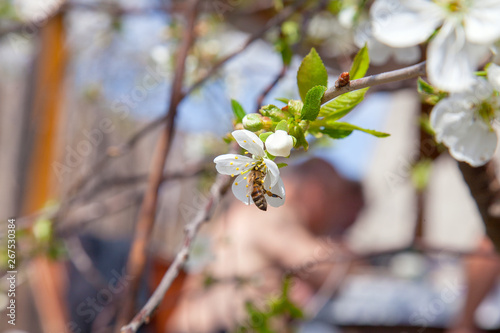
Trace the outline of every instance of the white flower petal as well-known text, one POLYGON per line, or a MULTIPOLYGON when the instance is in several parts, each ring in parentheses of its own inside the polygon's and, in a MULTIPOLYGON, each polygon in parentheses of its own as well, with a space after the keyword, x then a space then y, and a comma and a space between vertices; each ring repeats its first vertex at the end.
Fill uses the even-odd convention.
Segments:
POLYGON ((286 131, 280 130, 276 130, 276 132, 272 134, 267 138, 265 146, 268 152, 273 155, 276 156, 288 157, 293 146, 293 138, 289 135, 288 135, 286 131))
POLYGON ((432 2, 424 0, 405 0, 401 1, 387 0, 378 0, 372 6, 370 11, 374 36, 383 43, 394 47, 407 47, 419 44, 427 40, 443 20, 444 14, 442 8, 432 2))
POLYGON ((280 177, 280 174, 279 169, 275 162, 269 159, 264 158, 264 161, 267 167, 267 170, 266 179, 270 178, 270 185, 273 186, 277 183, 280 177))
POLYGON ((280 197, 273 197, 266 195, 265 194, 266 200, 270 206, 274 207, 278 207, 282 206, 285 202, 285 190, 283 182, 281 178, 280 177, 278 181, 274 186, 270 186, 269 183, 270 181, 268 180, 264 182, 265 189, 270 191, 274 194, 278 195, 280 197))
MULTIPOLYGON (((461 133, 452 146, 449 146, 450 149, 450 153, 455 159, 469 163, 471 166, 476 167, 486 164, 492 157, 495 151, 497 143, 497 136, 496 132, 487 127, 481 120, 477 120, 473 125, 469 126, 465 133, 461 133)), ((444 140, 445 145, 447 140, 444 140)))
POLYGON ((233 137, 235 138, 239 145, 250 153, 258 157, 264 157, 265 155, 264 148, 264 144, 256 134, 250 131, 246 130, 237 130, 232 132, 233 137))
POLYGON ((442 142, 448 136, 448 144, 453 144, 450 139, 454 134, 466 131, 467 127, 472 121, 474 113, 473 108, 473 100, 472 102, 467 94, 456 94, 451 96, 453 97, 442 99, 433 109, 430 116, 430 121, 431 125, 435 131, 437 141, 442 142))
POLYGON ((254 203, 249 192, 250 187, 246 178, 248 176, 246 175, 239 175, 235 180, 232 185, 232 191, 236 198, 241 201, 247 205, 254 203))
POLYGON ((463 91, 472 86, 475 80, 474 73, 483 55, 487 52, 487 48, 469 43, 465 39, 465 34, 461 25, 451 21, 445 23, 435 39, 430 42, 428 52, 427 72, 430 82, 434 85, 443 90, 454 92, 463 91))
POLYGON ((488 44, 494 42, 500 38, 500 2, 497 0, 474 0, 472 4, 464 18, 464 23, 467 39, 472 42, 480 44, 488 44))
POLYGON ((216 163, 216 169, 219 173, 227 175, 231 175, 233 176, 240 173, 245 171, 253 167, 252 162, 254 162, 254 159, 242 155, 232 154, 226 154, 218 156, 214 159, 214 163, 216 163))
POLYGON ((487 77, 489 82, 493 87, 496 91, 500 91, 500 66, 491 63, 487 70, 487 77))
POLYGON ((340 11, 338 15, 338 19, 341 26, 347 29, 348 29, 352 28, 356 14, 357 10, 356 7, 352 6, 348 6, 340 11))
POLYGON ((449 98, 445 98, 436 105, 431 113, 431 123, 436 133, 436 138, 439 142, 443 142, 450 149, 450 153, 455 159, 466 162, 473 166, 479 166, 485 164, 492 156, 495 150, 497 142, 497 137, 495 132, 480 118, 474 116, 474 95, 458 94, 449 98))

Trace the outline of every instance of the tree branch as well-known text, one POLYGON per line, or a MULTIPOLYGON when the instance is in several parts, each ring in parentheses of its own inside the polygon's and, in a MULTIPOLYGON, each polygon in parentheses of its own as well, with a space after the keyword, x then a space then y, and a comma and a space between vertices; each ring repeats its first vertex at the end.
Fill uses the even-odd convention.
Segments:
POLYGON ((181 268, 188 258, 189 251, 191 244, 195 238, 198 231, 202 224, 210 219, 214 210, 221 198, 230 186, 231 180, 230 176, 218 174, 216 179, 210 190, 211 194, 204 206, 203 210, 199 211, 195 218, 185 227, 185 235, 182 247, 176 256, 174 260, 163 277, 159 285, 140 312, 136 315, 130 323, 122 328, 121 332, 128 333, 137 332, 141 325, 148 322, 151 315, 159 305, 163 299, 170 286, 177 276, 181 268))
POLYGON ((498 253, 500 253, 500 216, 498 209, 495 205, 500 194, 500 185, 496 175, 494 164, 492 161, 483 166, 475 168, 464 162, 458 162, 459 168, 474 200, 485 226, 486 233, 493 243, 498 253))
POLYGON ((170 105, 168 109, 165 128, 158 140, 153 157, 151 167, 148 183, 135 231, 134 237, 127 264, 127 273, 132 277, 126 297, 117 322, 117 328, 126 323, 133 313, 135 308, 135 301, 143 271, 146 263, 146 250, 154 223, 156 213, 158 190, 162 180, 164 167, 171 148, 175 129, 175 119, 179 104, 182 99, 182 87, 184 79, 185 65, 188 53, 195 38, 195 34, 194 29, 199 8, 200 0, 192 0, 191 7, 189 13, 186 13, 187 18, 187 22, 183 38, 176 57, 178 61, 174 75, 171 93, 170 105))
POLYGON ((325 93, 322 99, 321 103, 324 104, 338 96, 348 92, 382 84, 413 78, 426 75, 426 62, 424 61, 415 65, 400 69, 384 73, 374 75, 351 81, 349 85, 338 88, 334 86, 330 87, 325 93))
POLYGON ((203 84, 212 76, 218 71, 220 67, 233 58, 242 52, 251 44, 256 40, 262 38, 267 31, 276 26, 284 22, 301 7, 307 2, 302 0, 301 1, 297 1, 292 5, 284 9, 271 19, 267 23, 261 30, 257 32, 253 35, 237 50, 228 55, 220 60, 201 78, 190 87, 185 93, 185 95, 189 95, 191 93, 203 84))
MULTIPOLYGON (((86 201, 90 198, 95 198, 95 196, 101 194, 101 192, 110 190, 118 186, 129 186, 144 183, 148 180, 148 173, 141 174, 122 176, 116 176, 108 178, 105 178, 93 187, 86 191, 85 195, 82 199, 86 201)), ((208 161, 200 165, 187 165, 182 171, 172 172, 165 172, 162 177, 161 182, 164 182, 176 180, 181 180, 194 177, 213 169, 213 163, 208 164, 208 161)))
POLYGON ((263 104, 263 102, 266 97, 270 92, 286 74, 288 68, 284 63, 282 67, 282 68, 273 81, 266 87, 258 98, 257 101, 257 111, 255 112, 259 112, 259 110, 263 104))

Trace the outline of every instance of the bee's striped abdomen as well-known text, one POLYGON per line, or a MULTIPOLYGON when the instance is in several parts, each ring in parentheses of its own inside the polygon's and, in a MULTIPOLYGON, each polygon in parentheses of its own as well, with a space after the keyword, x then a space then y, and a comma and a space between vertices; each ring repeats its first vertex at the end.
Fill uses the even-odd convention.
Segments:
POLYGON ((263 184, 264 181, 261 173, 255 177, 252 187, 253 185, 251 196, 256 206, 261 210, 266 211, 267 209, 267 202, 264 195, 265 193, 265 189, 264 191, 263 184))

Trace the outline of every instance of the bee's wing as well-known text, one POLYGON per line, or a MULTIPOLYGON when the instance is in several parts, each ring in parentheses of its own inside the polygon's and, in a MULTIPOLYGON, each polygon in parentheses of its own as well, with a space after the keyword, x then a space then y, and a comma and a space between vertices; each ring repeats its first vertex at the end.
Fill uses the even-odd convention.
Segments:
POLYGON ((247 179, 247 193, 248 205, 249 205, 253 202, 252 198, 253 184, 255 177, 255 176, 254 172, 250 172, 247 179))

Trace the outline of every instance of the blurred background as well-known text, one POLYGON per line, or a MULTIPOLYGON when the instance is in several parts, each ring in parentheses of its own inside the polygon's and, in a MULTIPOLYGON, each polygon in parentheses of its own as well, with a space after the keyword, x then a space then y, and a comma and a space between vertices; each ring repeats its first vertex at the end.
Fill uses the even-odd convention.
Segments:
MULTIPOLYGON (((4 227, 9 218, 17 219, 16 257, 16 326, 7 324, 8 280, 0 280, 0 329, 5 332, 115 332, 144 305, 182 245, 185 227, 203 208, 216 174, 212 158, 230 150, 224 139, 233 129, 232 99, 238 100, 248 114, 267 104, 284 105, 275 98, 299 99, 295 75, 303 57, 314 47, 324 61, 332 84, 341 72, 349 70, 355 53, 366 43, 370 49, 370 74, 385 72, 425 60, 423 48, 393 49, 371 38, 369 16, 370 1, 203 0, 199 1, 140 0, 69 1, 4 0, 0 1, 0 218, 4 227), (172 112, 176 113, 172 140, 158 191, 156 214, 145 244, 144 267, 139 276, 132 276, 126 267, 148 185, 157 155, 157 145, 172 112), (133 298, 129 282, 138 279, 138 287, 133 298), (123 309, 132 296, 132 313, 123 309)), ((213 216, 192 245, 190 257, 149 324, 140 329, 144 332, 302 331, 307 332, 422 332, 500 330, 500 290, 495 286, 500 265, 484 232, 480 214, 456 163, 424 129, 431 107, 423 102, 416 89, 416 79, 371 88, 362 103, 345 119, 353 124, 390 133, 391 137, 379 139, 360 132, 341 140, 315 140, 307 152, 300 150, 293 154, 283 172, 290 204, 263 214, 225 195, 213 216), (293 203, 324 214, 304 214, 295 222, 293 203), (300 268, 314 262, 329 262, 320 270, 300 268), (237 246, 235 251, 221 250, 223 242, 237 246), (291 271, 293 283, 288 295, 285 288, 291 271), (265 265, 272 265, 271 278, 262 272, 265 265), (276 299, 290 305, 276 310, 276 299), (260 292, 240 293, 249 286, 260 292), (195 290, 200 299, 188 296, 195 290)), ((7 226, 2 228, 2 276, 7 275, 7 226)))

